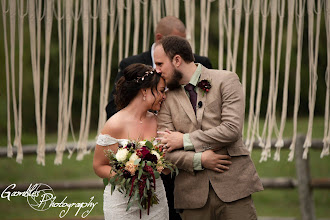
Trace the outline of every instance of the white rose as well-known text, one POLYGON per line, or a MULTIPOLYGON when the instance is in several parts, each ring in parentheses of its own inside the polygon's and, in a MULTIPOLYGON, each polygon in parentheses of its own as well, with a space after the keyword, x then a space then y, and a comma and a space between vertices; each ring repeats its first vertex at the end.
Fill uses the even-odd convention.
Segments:
POLYGON ((121 162, 125 161, 129 152, 128 151, 126 148, 122 148, 118 149, 118 150, 116 154, 116 159, 120 162, 121 162))
POLYGON ((155 139, 155 140, 151 143, 155 146, 159 144, 159 141, 155 139))
POLYGON ((159 153, 154 150, 152 150, 151 153, 152 154, 156 156, 158 161, 160 159, 160 157, 159 153))
POLYGON ((133 163, 136 159, 140 159, 139 158, 136 153, 134 153, 130 156, 129 161, 133 161, 133 163))
POLYGON ((138 142, 141 147, 144 146, 145 146, 146 142, 147 141, 140 141, 138 142))
POLYGON ((130 142, 128 140, 124 139, 123 139, 118 143, 124 147, 128 145, 127 144, 130 142))

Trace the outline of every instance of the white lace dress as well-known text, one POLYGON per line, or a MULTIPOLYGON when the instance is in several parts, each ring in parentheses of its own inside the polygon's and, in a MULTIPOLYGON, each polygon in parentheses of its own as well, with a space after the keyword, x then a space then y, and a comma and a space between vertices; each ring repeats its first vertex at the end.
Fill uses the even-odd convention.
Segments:
MULTIPOLYGON (((104 197, 103 206, 105 220, 135 220, 140 220, 140 210, 137 205, 133 205, 127 212, 126 210, 128 201, 128 197, 125 198, 123 194, 116 190, 111 195, 111 186, 110 184, 105 187, 104 193, 104 197)), ((149 214, 148 216, 146 209, 142 211, 142 219, 145 220, 150 219, 165 220, 169 220, 169 213, 166 195, 165 189, 161 178, 156 179, 156 193, 159 200, 159 204, 151 206, 149 214)), ((118 143, 125 146, 128 140, 124 139, 116 139, 108 135, 100 134, 97 139, 97 144, 101 146, 106 146, 118 143)))

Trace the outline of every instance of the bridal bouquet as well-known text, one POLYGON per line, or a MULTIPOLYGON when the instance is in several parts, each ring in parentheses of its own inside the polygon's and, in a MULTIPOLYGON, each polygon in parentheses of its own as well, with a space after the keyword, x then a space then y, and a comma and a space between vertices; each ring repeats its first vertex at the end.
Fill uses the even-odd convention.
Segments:
POLYGON ((154 141, 128 141, 126 145, 124 146, 119 145, 117 152, 115 153, 111 150, 106 151, 106 154, 110 161, 111 171, 116 173, 110 180, 104 178, 104 184, 107 185, 109 180, 111 186, 111 194, 117 188, 122 193, 129 198, 127 206, 127 211, 135 202, 140 209, 140 218, 142 209, 147 209, 149 214, 150 207, 154 204, 158 204, 158 199, 155 193, 156 185, 155 180, 159 178, 163 169, 168 168, 171 172, 171 176, 175 171, 178 175, 178 169, 171 163, 165 160, 165 154, 163 151, 162 147, 157 141, 153 140, 154 141))

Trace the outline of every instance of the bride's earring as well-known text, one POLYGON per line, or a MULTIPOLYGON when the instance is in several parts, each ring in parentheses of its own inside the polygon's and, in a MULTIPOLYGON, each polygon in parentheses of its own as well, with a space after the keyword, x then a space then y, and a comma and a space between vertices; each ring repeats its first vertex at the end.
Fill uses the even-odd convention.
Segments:
POLYGON ((145 88, 144 93, 142 90, 143 97, 143 101, 147 100, 146 99, 146 94, 147 92, 145 88))

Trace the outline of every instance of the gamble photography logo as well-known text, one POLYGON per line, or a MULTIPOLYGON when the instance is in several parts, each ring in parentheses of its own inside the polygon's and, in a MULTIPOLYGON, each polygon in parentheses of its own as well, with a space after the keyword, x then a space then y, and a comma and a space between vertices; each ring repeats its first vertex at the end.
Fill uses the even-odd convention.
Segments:
POLYGON ((99 202, 93 202, 94 196, 91 197, 88 202, 67 202, 67 195, 63 200, 59 202, 56 201, 56 197, 54 192, 52 188, 48 185, 43 183, 37 183, 35 184, 30 184, 26 191, 19 191, 15 190, 17 184, 12 184, 7 187, 2 191, 1 196, 2 199, 6 199, 10 202, 13 197, 23 197, 27 198, 27 202, 31 208, 37 211, 45 211, 51 208, 60 208, 62 209, 59 214, 60 219, 61 218, 65 217, 70 210, 75 210, 75 216, 79 215, 83 218, 87 217, 98 203, 99 202))

